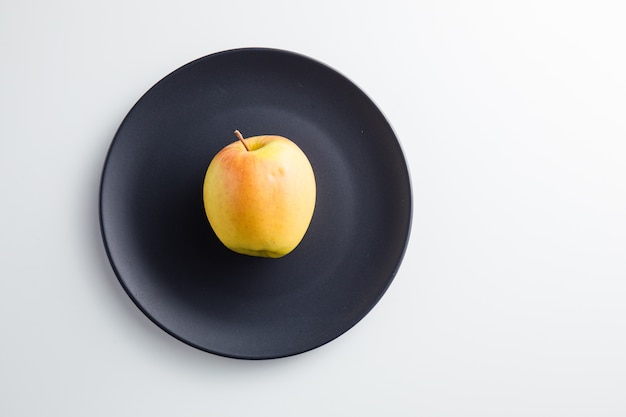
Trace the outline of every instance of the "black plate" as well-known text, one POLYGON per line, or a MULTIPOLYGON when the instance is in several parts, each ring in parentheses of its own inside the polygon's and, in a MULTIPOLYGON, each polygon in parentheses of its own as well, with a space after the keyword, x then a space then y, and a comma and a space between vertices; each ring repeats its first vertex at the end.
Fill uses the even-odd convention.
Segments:
POLYGON ((220 52, 191 62, 162 79, 141 98, 124 119, 110 147, 102 175, 100 202, 101 230, 109 259, 121 284, 138 307, 162 329, 191 346, 223 356, 250 359, 266 359, 294 355, 320 346, 343 334, 365 316, 380 299, 395 276, 407 246, 411 220, 411 188, 405 159, 390 125, 372 101, 348 79, 315 60, 291 52, 253 48, 220 52), (300 146, 311 161, 317 180, 317 202, 311 225, 301 244, 290 254, 278 260, 250 257, 230 252, 217 240, 203 212, 202 183, 209 161, 223 147, 236 139, 232 130, 239 129, 244 135, 275 134, 287 136, 300 146))

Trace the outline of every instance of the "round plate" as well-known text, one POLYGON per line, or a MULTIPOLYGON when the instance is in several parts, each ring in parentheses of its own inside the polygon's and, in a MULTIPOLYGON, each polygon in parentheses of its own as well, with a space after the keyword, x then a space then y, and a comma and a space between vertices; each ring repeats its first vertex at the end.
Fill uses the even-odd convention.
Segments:
POLYGON ((405 158, 390 125, 372 101, 349 80, 323 64, 296 53, 271 49, 254 48, 223 51, 191 62, 162 79, 141 98, 124 119, 110 147, 103 170, 100 194, 100 221, 105 248, 116 275, 129 296, 148 317, 169 334, 194 347, 223 356, 250 359, 265 359, 289 356, 316 348, 343 334, 365 316, 380 299, 395 276, 407 246, 411 220, 411 189, 405 158), (247 136, 274 134, 290 137, 309 157, 317 178, 317 203, 308 232, 295 250, 281 259, 266 259, 236 254, 225 248, 215 236, 205 216, 202 197, 202 185, 206 168, 217 151, 236 139, 235 128, 247 136))

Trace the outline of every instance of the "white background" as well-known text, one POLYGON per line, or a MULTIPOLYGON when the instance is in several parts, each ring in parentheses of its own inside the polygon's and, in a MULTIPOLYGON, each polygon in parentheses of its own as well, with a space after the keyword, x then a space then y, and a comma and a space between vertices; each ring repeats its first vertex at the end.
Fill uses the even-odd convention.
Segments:
POLYGON ((626 7, 622 1, 339 1, 157 1, 115 0, 107 1, 2 1, 0 11, 0 416, 409 416, 448 417, 531 416, 626 417, 626 7), (193 349, 165 334, 140 313, 121 289, 107 261, 99 234, 97 208, 99 179, 108 146, 125 113, 146 90, 168 73, 191 60, 217 51, 246 46, 264 46, 292 50, 325 62, 354 81, 381 107, 399 137, 411 170, 414 204, 411 238, 404 262, 390 289, 370 314, 347 334, 319 349, 287 359, 251 362, 222 358, 193 349))

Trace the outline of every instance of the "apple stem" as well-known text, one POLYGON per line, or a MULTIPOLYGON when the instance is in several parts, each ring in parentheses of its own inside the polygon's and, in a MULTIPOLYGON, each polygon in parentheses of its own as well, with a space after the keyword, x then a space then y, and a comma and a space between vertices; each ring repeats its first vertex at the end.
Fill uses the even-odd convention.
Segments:
POLYGON ((241 142, 245 148, 247 150, 245 151, 250 151, 250 150, 244 139, 242 135, 239 131, 240 130, 235 130, 234 133, 241 142))

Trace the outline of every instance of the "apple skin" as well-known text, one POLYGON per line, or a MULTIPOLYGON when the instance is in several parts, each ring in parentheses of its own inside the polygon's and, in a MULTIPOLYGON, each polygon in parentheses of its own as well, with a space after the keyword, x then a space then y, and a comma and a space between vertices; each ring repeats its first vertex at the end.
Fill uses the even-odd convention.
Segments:
POLYGON ((243 138, 228 145, 215 155, 206 172, 203 187, 203 198, 206 215, 211 226, 220 241, 228 248, 240 254, 263 257, 278 258, 290 253, 302 240, 309 226, 314 211, 316 198, 316 184, 313 169, 307 157, 295 143, 285 137, 273 135, 265 135, 246 138, 245 143, 249 150, 244 146, 243 138))

